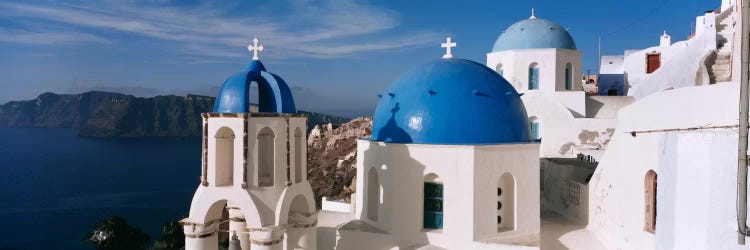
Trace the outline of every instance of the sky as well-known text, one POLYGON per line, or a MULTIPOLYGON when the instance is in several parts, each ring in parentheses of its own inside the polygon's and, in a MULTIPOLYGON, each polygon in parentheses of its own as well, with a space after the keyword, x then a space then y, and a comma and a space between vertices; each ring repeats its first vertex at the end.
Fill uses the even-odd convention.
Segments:
POLYGON ((666 30, 674 42, 686 39, 694 25, 695 17, 720 6, 720 0, 616 0, 568 1, 553 0, 513 1, 353 1, 347 0, 209 1, 16 1, 0 1, 0 102, 34 99, 41 93, 78 93, 93 90, 120 92, 140 96, 197 94, 215 96, 224 80, 233 73, 243 70, 252 57, 246 46, 257 36, 266 50, 259 55, 268 71, 280 75, 291 86, 299 109, 352 117, 372 114, 378 100, 377 95, 385 91, 392 82, 411 68, 441 58, 445 51, 439 46, 449 35, 457 44, 452 53, 457 57, 484 63, 497 37, 510 25, 529 16, 532 6, 537 17, 552 20, 567 28, 583 55, 583 71, 597 73, 598 37, 602 37, 602 55, 622 55, 624 50, 645 48, 658 45, 660 35, 666 30))

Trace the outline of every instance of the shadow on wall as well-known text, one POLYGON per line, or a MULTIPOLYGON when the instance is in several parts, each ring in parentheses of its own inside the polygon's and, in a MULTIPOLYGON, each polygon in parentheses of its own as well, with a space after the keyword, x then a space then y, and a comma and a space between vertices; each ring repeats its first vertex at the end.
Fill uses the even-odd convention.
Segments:
POLYGON ((559 154, 564 155, 568 153, 572 150, 577 148, 582 149, 592 150, 593 149, 597 150, 606 148, 615 130, 612 128, 607 128, 606 131, 599 131, 581 130, 578 136, 579 143, 569 142, 564 144, 560 147, 559 154))
MULTIPOLYGON (((391 143, 386 146, 381 143, 371 143, 369 148, 364 152, 362 166, 370 169, 363 169, 365 187, 358 187, 359 192, 365 192, 362 206, 363 217, 368 219, 351 221, 337 227, 341 237, 336 244, 336 249, 368 249, 413 248, 430 244, 423 227, 424 210, 422 199, 424 199, 424 176, 431 173, 425 173, 425 166, 416 160, 412 158, 406 145, 391 143), (417 201, 417 206, 412 209, 407 209, 408 205, 397 203, 395 197, 396 192, 402 200, 417 201), (367 176, 372 168, 377 172, 377 188, 370 189, 368 185, 374 182, 367 176), (377 202, 377 206, 371 206, 369 202, 377 202), (370 215, 375 212, 375 216, 370 215)), ((381 134, 387 138, 375 138, 380 141, 388 139, 412 142, 410 136, 396 124, 392 116, 387 124, 381 129, 381 134)), ((391 112, 395 114, 398 110, 398 103, 391 112)))
MULTIPOLYGON (((379 129, 379 132, 377 138, 373 138, 378 141, 391 142, 407 143, 411 143, 412 139, 408 133, 403 129, 399 126, 395 120, 395 115, 400 109, 398 101, 391 110, 391 117, 385 125, 379 129)), ((377 131, 376 129, 372 131, 377 131)))

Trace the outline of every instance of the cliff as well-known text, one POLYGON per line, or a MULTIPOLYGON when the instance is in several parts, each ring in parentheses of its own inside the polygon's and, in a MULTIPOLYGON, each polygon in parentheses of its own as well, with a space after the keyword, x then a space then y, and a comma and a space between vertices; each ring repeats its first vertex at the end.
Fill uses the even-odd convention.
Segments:
POLYGON ((316 197, 316 202, 319 202, 322 196, 330 197, 332 198, 349 200, 350 196, 356 189, 353 179, 356 177, 356 139, 370 137, 372 130, 372 117, 363 117, 354 119, 335 128, 332 124, 328 124, 313 127, 308 137, 308 179, 311 184, 316 197))
MULTIPOLYGON (((63 94, 45 93, 33 100, 19 101, 12 101, 0 106, 0 127, 76 128, 79 136, 111 137, 177 136, 175 137, 200 136, 201 126, 200 113, 212 111, 215 98, 195 95, 181 96, 159 96, 147 98, 108 92, 93 91, 80 94, 63 94)), ((309 115, 308 127, 312 128, 316 125, 328 123, 338 124, 346 122, 346 118, 305 111, 298 111, 309 115)))

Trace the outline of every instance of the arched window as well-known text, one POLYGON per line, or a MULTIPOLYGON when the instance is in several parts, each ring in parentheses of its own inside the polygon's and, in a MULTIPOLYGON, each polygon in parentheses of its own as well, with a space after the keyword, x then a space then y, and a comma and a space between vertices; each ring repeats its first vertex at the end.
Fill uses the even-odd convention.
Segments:
POLYGON ((572 65, 571 63, 567 63, 565 67, 565 89, 568 90, 573 90, 573 86, 572 71, 573 73, 572 65))
POLYGON ((533 116, 529 118, 529 125, 531 140, 536 141, 541 141, 540 122, 538 118, 534 116, 533 116))
POLYGON ((537 63, 531 63, 529 67, 528 85, 528 89, 531 90, 538 90, 539 88, 539 68, 537 63))
POLYGON ((215 133, 215 179, 215 186, 231 186, 233 183, 233 174, 234 152, 234 140, 235 136, 232 130, 227 127, 222 127, 215 133))
POLYGON ((655 171, 649 170, 646 174, 644 179, 645 210, 645 217, 644 230, 648 232, 654 233, 655 231, 657 211, 657 175, 655 171))
POLYGON ((502 76, 503 76, 503 67, 502 63, 498 63, 496 67, 496 72, 502 76))
POLYGON ((516 227, 515 220, 516 222, 516 186, 514 178, 511 173, 504 173, 500 178, 498 182, 497 195, 497 224, 498 232, 513 231, 516 227))
POLYGON ((258 157, 258 186, 274 186, 274 179, 275 139, 275 135, 271 128, 265 127, 259 133, 257 137, 258 143, 258 157))
POLYGON ((423 227, 425 229, 439 229, 443 228, 443 183, 440 182, 438 174, 427 174, 424 179, 424 190, 423 227))
POLYGON ((373 221, 378 221, 379 206, 381 205, 381 197, 379 179, 377 171, 375 167, 372 167, 368 173, 367 192, 367 218, 373 221))
POLYGON ((294 155, 295 163, 295 182, 299 182, 303 181, 303 175, 306 175, 306 171, 304 171, 303 154, 303 145, 305 142, 301 129, 299 127, 295 129, 294 137, 295 137, 294 143, 295 157, 294 155))

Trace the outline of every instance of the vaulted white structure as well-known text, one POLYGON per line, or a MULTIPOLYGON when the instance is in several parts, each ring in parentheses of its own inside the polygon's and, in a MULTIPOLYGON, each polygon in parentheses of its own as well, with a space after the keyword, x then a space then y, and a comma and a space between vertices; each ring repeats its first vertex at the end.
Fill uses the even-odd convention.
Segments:
POLYGON ((256 56, 245 72, 230 77, 223 85, 213 112, 203 114, 203 158, 200 183, 192 200, 189 217, 182 220, 186 239, 185 250, 219 249, 219 241, 228 241, 231 247, 246 249, 317 249, 316 232, 317 214, 311 187, 306 178, 306 144, 307 116, 296 113, 288 87, 281 78, 265 71, 265 67, 257 59, 257 52, 262 50, 256 43, 251 49, 255 51, 256 56), (258 84, 260 95, 259 112, 249 112, 248 90, 250 84, 258 84))

